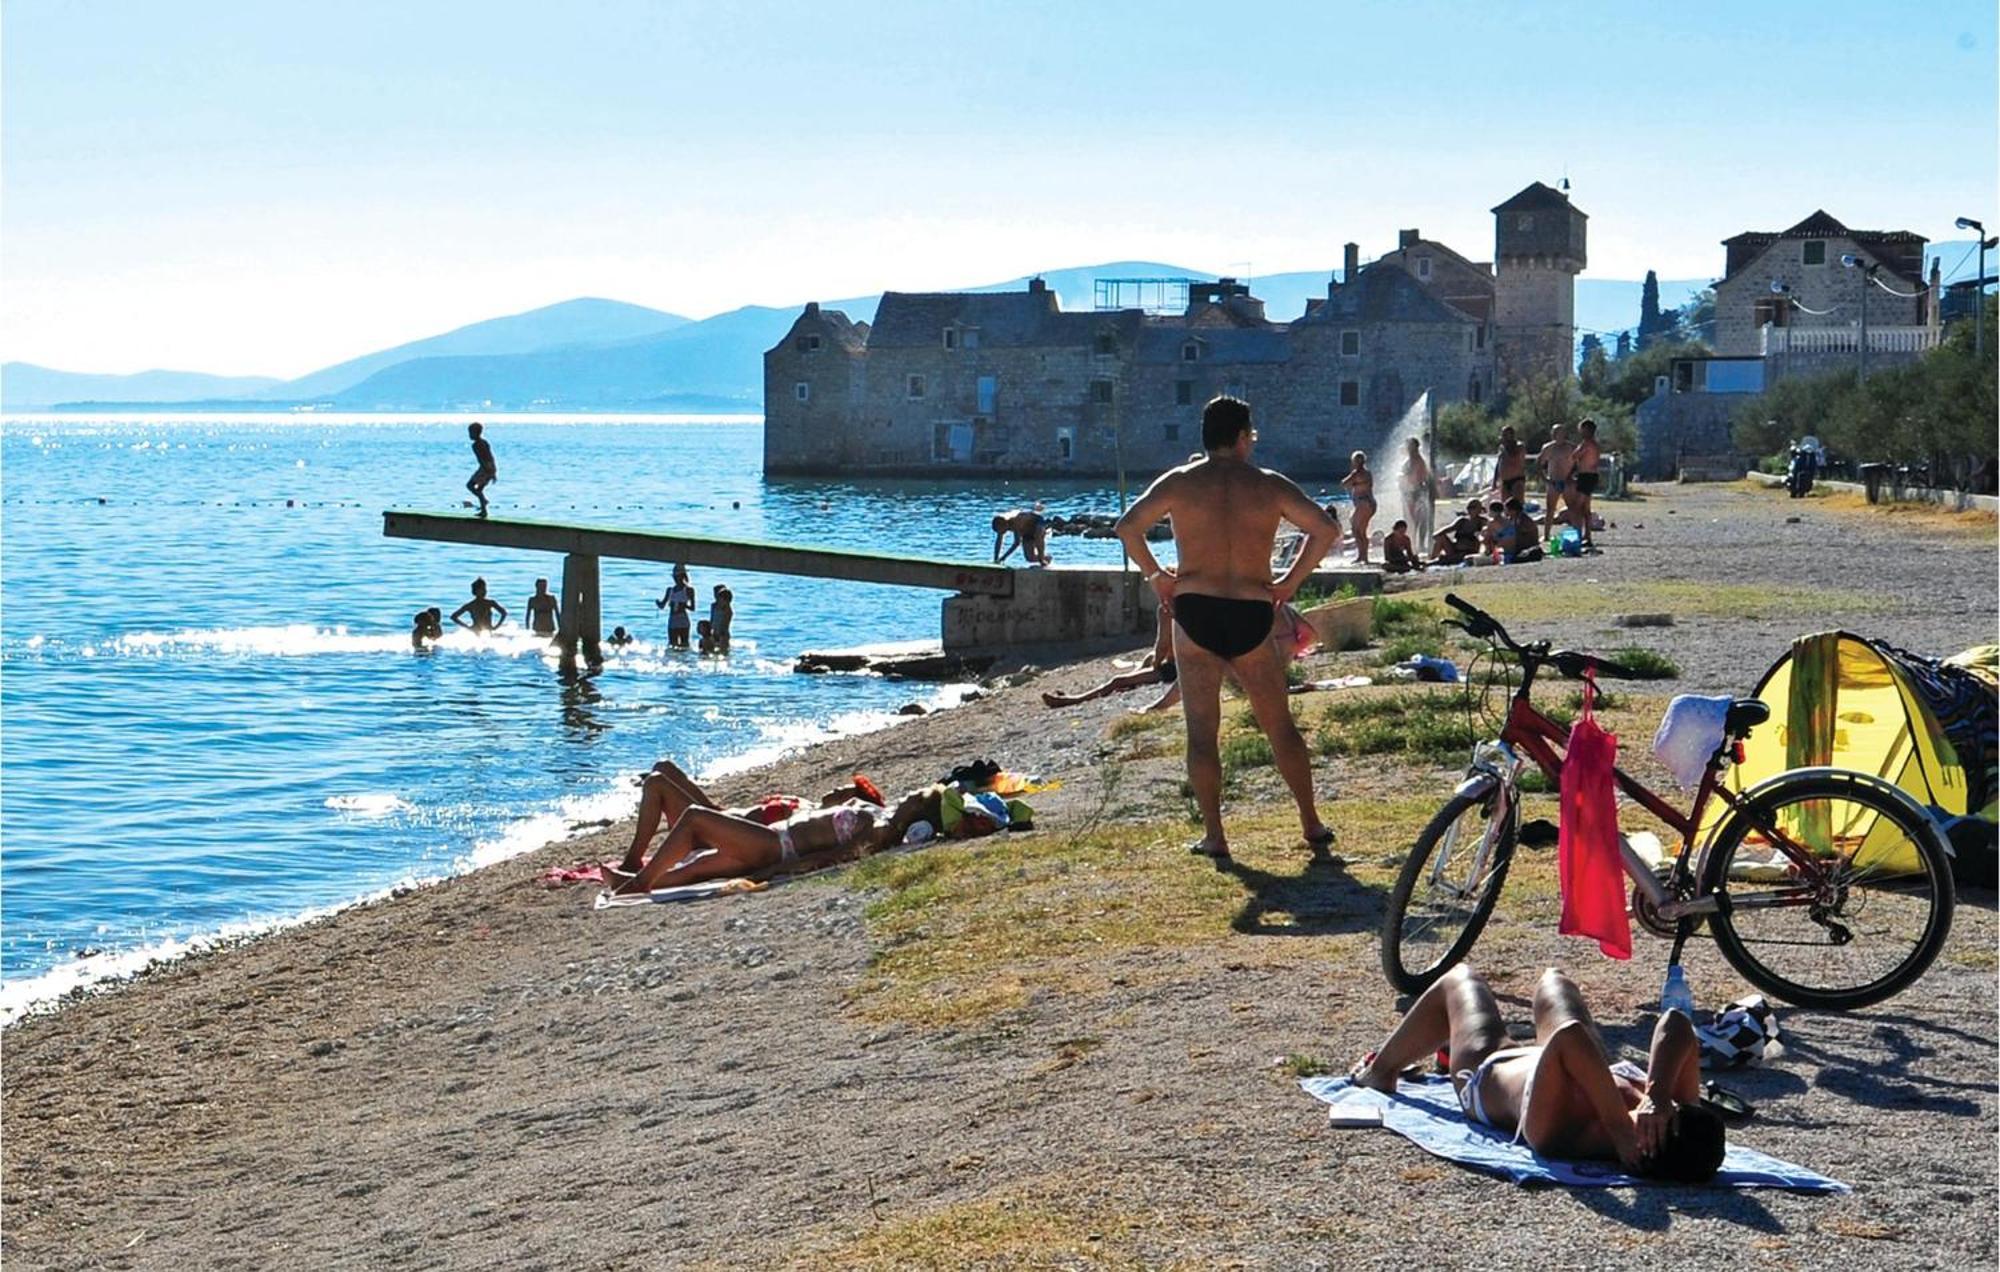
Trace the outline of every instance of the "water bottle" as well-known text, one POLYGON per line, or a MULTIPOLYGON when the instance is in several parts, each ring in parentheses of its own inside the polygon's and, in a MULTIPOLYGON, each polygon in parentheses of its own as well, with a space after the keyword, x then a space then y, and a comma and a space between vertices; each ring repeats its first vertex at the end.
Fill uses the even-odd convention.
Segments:
POLYGON ((1675 963, 1670 965, 1660 999, 1660 1011, 1662 1015, 1671 1010, 1679 1010, 1693 1020, 1695 1001, 1682 964, 1675 963))

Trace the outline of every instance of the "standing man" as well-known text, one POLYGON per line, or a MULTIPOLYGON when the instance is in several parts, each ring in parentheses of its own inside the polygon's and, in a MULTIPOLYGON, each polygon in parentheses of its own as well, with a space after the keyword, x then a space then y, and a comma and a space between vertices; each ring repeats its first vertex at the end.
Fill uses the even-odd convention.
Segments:
POLYGON ((1570 440, 1567 424, 1559 423, 1553 427, 1551 439, 1541 447, 1534 457, 1543 470, 1546 486, 1542 524, 1542 538, 1548 538, 1558 506, 1566 502, 1578 447, 1570 440))
POLYGON ((478 516, 484 519, 488 514, 488 502, 484 492, 486 487, 498 478, 491 444, 483 438, 483 425, 476 421, 467 426, 477 466, 476 471, 466 484, 466 488, 478 499, 478 516))
POLYGON ((1436 480, 1423 456, 1420 440, 1412 436, 1406 440, 1406 451, 1401 477, 1401 488, 1404 512, 1410 524, 1408 536, 1419 544, 1428 544, 1431 540, 1436 480))
POLYGON ((1513 426, 1506 426, 1501 431, 1499 448, 1496 457, 1495 479, 1503 504, 1507 499, 1524 497, 1525 489, 1527 456, 1525 446, 1518 440, 1513 426))
POLYGON ((551 638, 558 633, 560 618, 556 598, 548 592, 548 579, 539 577, 535 582, 535 594, 527 601, 525 619, 532 634, 551 638))
POLYGON ((686 564, 677 564, 673 567, 672 582, 663 597, 656 601, 656 608, 668 610, 668 631, 670 648, 688 649, 692 610, 697 602, 697 595, 691 585, 686 564))
POLYGON ((1316 811, 1309 755, 1289 711, 1284 661, 1271 637, 1276 606, 1296 593, 1337 538, 1339 528, 1290 479, 1248 461, 1256 437, 1247 403, 1227 396, 1211 400, 1203 411, 1203 458, 1165 473, 1117 522, 1117 535, 1174 619, 1173 648, 1186 719, 1188 769, 1206 833, 1190 850, 1219 860, 1230 856, 1220 811, 1222 776, 1218 745, 1221 682, 1226 672, 1234 675, 1272 747, 1276 764, 1295 800, 1304 837, 1316 850, 1328 847, 1335 837, 1316 811), (1271 554, 1281 518, 1304 530, 1308 540, 1289 571, 1274 583, 1270 573, 1271 554), (1163 518, 1171 519, 1179 565, 1173 572, 1161 568, 1147 544, 1147 530, 1163 518))
POLYGON ((1592 502, 1600 481, 1601 450, 1597 438, 1597 427, 1594 419, 1586 418, 1579 423, 1581 438, 1574 451, 1573 464, 1574 494, 1570 501, 1584 550, 1588 552, 1596 552, 1592 527, 1592 502))

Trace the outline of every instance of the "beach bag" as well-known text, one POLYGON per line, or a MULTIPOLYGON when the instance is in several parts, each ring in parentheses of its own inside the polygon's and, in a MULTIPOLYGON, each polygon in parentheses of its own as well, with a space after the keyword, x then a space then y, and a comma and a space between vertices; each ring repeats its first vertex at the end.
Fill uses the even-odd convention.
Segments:
POLYGON ((1782 1036, 1775 1014, 1761 995, 1752 994, 1736 1000, 1715 1014, 1710 1024, 1696 1026, 1702 1067, 1710 1069, 1756 1067, 1784 1055, 1782 1036))
POLYGON ((1586 675, 1583 711, 1572 728, 1561 773, 1558 860, 1562 903, 1560 934, 1595 938, 1606 957, 1629 960, 1632 946, 1620 850, 1613 776, 1618 739, 1596 723, 1594 716, 1595 681, 1586 675))

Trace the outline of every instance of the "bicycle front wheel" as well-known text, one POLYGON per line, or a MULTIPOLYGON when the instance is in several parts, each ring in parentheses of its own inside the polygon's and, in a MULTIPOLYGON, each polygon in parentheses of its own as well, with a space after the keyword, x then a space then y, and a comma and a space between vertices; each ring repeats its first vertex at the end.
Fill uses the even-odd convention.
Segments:
POLYGON ((1717 946, 1725 958, 1755 987, 1799 1006, 1847 1010, 1878 1003, 1908 987, 1931 965, 1949 934, 1956 899, 1948 859, 1941 837, 1929 817, 1857 777, 1826 773, 1791 781, 1780 780, 1754 797, 1720 829, 1703 875, 1702 890, 1723 902, 1710 921, 1717 946), (1810 852, 1818 868, 1804 869, 1774 847, 1774 834, 1810 852))
POLYGON ((1382 963, 1387 979, 1399 992, 1419 994, 1466 957, 1492 914, 1511 862, 1517 833, 1517 802, 1502 799, 1498 783, 1483 793, 1453 795, 1422 832, 1403 867, 1392 894, 1382 938, 1382 963))

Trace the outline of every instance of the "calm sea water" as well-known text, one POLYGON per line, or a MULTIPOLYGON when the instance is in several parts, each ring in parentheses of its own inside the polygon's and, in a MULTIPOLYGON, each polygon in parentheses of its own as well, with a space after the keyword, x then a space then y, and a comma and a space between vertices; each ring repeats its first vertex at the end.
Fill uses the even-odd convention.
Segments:
MULTIPOLYGON (((0 1013, 218 934, 244 932, 547 843, 571 821, 630 812, 633 775, 663 755, 715 773, 832 733, 880 727, 899 704, 937 691, 863 676, 794 676, 789 661, 803 649, 937 638, 941 593, 695 568, 698 591, 726 582, 736 595, 735 654, 724 661, 665 650, 662 568, 604 561, 604 625, 624 624, 641 638, 586 684, 564 684, 543 644, 526 637, 451 635, 432 653, 412 653, 406 638, 414 610, 462 603, 476 574, 518 615, 538 575, 560 578, 560 557, 383 539, 383 508, 455 508, 472 465, 462 417, 8 417, 0 442, 0 1013)), ((1116 493, 1094 485, 765 481, 760 472, 761 425, 737 418, 489 418, 501 478, 492 491, 496 514, 977 560, 989 558, 993 510, 1041 497, 1053 512, 1116 511, 1116 493)), ((1058 560, 1117 561, 1115 543, 1064 538, 1053 544, 1058 560)))

